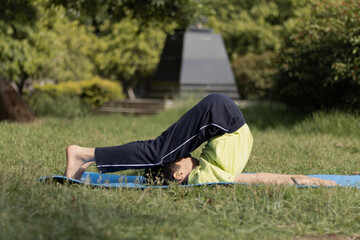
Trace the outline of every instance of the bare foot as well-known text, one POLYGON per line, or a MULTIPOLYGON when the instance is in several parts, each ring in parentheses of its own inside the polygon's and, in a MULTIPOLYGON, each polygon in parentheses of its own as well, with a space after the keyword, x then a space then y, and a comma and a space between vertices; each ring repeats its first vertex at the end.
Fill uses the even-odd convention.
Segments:
POLYGON ((92 164, 95 163, 94 154, 94 148, 86 148, 75 145, 71 145, 66 148, 67 161, 67 167, 64 174, 67 178, 73 178, 79 180, 80 180, 87 167, 88 167, 92 164))

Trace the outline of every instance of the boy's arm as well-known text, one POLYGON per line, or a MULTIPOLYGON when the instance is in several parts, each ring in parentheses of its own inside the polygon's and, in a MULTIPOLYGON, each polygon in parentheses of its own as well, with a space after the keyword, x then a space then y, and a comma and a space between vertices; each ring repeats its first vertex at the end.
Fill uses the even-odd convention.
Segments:
POLYGON ((287 175, 283 174, 263 173, 257 173, 253 174, 241 174, 235 178, 235 182, 253 184, 258 184, 262 183, 265 184, 288 185, 320 185, 333 186, 337 186, 339 185, 335 182, 330 180, 325 180, 314 177, 312 177, 301 175, 287 175))

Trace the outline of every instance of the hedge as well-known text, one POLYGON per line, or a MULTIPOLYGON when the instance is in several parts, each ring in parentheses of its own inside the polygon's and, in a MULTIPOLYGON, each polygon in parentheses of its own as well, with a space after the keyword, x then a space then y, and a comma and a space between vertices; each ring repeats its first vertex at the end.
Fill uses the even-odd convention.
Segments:
POLYGON ((279 77, 276 82, 276 92, 279 99, 291 105, 312 110, 323 108, 347 108, 355 109, 360 107, 360 20, 359 16, 360 10, 360 0, 346 0, 342 1, 330 0, 322 1, 318 0, 313 2, 313 11, 311 15, 308 19, 299 19, 297 26, 286 34, 283 47, 279 55, 280 65, 280 72, 279 77))
POLYGON ((28 94, 26 98, 29 104, 36 115, 39 116, 49 115, 59 117, 75 117, 83 115, 89 110, 100 106, 107 101, 117 99, 124 99, 125 97, 121 85, 117 82, 112 81, 96 77, 90 80, 84 80, 76 82, 72 81, 56 84, 34 85, 34 91, 28 94))
POLYGON ((261 54, 250 54, 235 58, 231 63, 234 75, 239 91, 241 99, 255 100, 256 99, 266 99, 270 97, 271 91, 274 85, 274 78, 277 72, 276 66, 273 64, 275 56, 273 52, 266 52, 261 54))

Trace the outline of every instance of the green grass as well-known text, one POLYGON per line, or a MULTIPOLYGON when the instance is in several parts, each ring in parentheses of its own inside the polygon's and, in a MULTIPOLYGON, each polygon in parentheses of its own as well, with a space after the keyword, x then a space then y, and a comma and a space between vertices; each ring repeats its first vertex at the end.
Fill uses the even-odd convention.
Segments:
MULTIPOLYGON (((32 124, 24 124, 0 123, 0 239, 286 239, 314 237, 333 237, 333 239, 343 239, 359 238, 360 230, 360 189, 352 188, 328 188, 324 187, 304 189, 287 186, 233 186, 186 188, 172 187, 166 190, 158 189, 137 190, 119 189, 108 190, 74 186, 60 186, 41 184, 36 181, 39 176, 62 174, 65 168, 65 147, 70 144, 77 144, 91 147, 116 145, 135 140, 154 138, 182 115, 191 104, 181 108, 176 108, 155 116, 141 117, 116 115, 94 116, 72 120, 49 118, 43 118, 32 124)), ((308 174, 352 174, 356 171, 360 171, 360 116, 335 111, 329 113, 319 112, 309 116, 292 112, 284 107, 268 104, 242 110, 254 135, 254 148, 245 172, 261 172, 308 174)))

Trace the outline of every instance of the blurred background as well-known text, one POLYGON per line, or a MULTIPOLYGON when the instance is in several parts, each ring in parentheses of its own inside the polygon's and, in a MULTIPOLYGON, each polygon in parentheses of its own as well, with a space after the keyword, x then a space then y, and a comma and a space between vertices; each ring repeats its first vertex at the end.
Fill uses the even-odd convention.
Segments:
MULTIPOLYGON (((80 116, 113 100, 150 98, 152 86, 158 81, 158 68, 166 38, 180 31, 186 32, 192 29, 208 29, 222 37, 227 57, 234 79, 234 88, 240 100, 265 100, 276 101, 308 111, 323 109, 360 109, 360 17, 360 0, 228 0, 224 1, 208 0, 118 0, 2 0, 0 6, 0 109, 0 119, 9 118, 4 110, 14 108, 6 92, 10 84, 37 116, 50 115, 67 117, 80 116)), ((175 98, 177 90, 169 87, 167 94, 163 94, 161 98, 175 98)))

